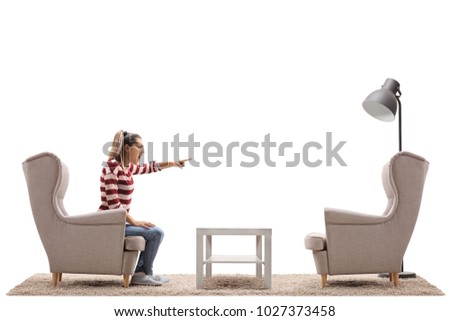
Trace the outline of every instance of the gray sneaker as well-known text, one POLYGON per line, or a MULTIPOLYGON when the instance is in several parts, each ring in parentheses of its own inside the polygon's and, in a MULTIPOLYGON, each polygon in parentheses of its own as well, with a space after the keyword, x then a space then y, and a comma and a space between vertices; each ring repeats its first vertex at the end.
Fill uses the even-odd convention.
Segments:
POLYGON ((132 276, 131 283, 131 284, 138 285, 144 285, 161 286, 163 283, 154 279, 150 276, 142 272, 138 272, 140 273, 136 273, 132 276))
POLYGON ((164 276, 156 275, 155 274, 151 276, 153 280, 163 283, 169 283, 169 278, 166 276, 164 276))

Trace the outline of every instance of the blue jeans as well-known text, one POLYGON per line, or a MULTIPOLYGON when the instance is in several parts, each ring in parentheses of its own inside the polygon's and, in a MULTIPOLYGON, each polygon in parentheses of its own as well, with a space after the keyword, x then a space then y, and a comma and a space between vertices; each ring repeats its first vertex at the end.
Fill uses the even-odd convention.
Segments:
POLYGON ((125 236, 143 236, 146 242, 145 250, 141 252, 138 261, 135 272, 143 272, 147 275, 153 275, 153 263, 157 253, 160 245, 164 237, 164 232, 159 227, 155 227, 149 228, 126 225, 125 230, 125 236))

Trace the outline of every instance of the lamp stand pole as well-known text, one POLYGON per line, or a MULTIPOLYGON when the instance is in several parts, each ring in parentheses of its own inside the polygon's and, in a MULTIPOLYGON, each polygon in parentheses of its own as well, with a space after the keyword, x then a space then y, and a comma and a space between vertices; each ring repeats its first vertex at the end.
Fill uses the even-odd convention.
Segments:
MULTIPOLYGON (((402 150, 402 117, 401 102, 399 98, 401 94, 400 92, 400 94, 395 97, 397 97, 398 105, 398 110, 399 130, 399 152, 403 151, 402 150)), ((405 272, 404 269, 404 263, 402 259, 401 271, 399 274, 399 278, 416 278, 416 273, 412 272, 405 272)), ((379 274, 379 277, 389 277, 389 273, 381 273, 383 274, 379 274)))
MULTIPOLYGON (((403 151, 402 150, 402 113, 401 102, 399 98, 401 94, 401 92, 398 93, 400 94, 396 96, 397 98, 399 110, 398 108, 399 115, 398 113, 399 125, 399 152, 403 151)), ((404 269, 404 261, 402 260, 401 272, 399 274, 399 278, 416 278, 416 273, 412 272, 405 272, 404 269)))
POLYGON ((400 95, 396 96, 397 97, 398 105, 399 106, 398 109, 399 129, 399 152, 403 151, 402 150, 402 113, 401 102, 399 98, 401 94, 400 92, 400 95))

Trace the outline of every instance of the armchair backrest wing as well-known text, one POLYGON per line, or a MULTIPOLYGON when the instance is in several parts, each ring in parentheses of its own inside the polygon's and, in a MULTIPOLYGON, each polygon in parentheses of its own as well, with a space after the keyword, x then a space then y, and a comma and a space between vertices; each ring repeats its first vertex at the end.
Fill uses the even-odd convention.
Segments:
POLYGON ((388 206, 384 214, 388 216, 392 216, 390 223, 394 229, 400 234, 398 239, 406 245, 408 244, 414 229, 418 216, 420 208, 424 186, 429 166, 429 162, 420 156, 409 152, 398 152, 385 167, 383 171, 383 183, 388 199, 388 206))
POLYGON ((64 196, 66 192, 68 184, 68 171, 66 166, 62 163, 58 157, 50 153, 40 153, 25 160, 22 164, 28 190, 29 198, 32 211, 36 226, 42 242, 47 253, 51 244, 57 244, 58 240, 56 238, 59 233, 54 233, 61 224, 61 216, 67 215, 63 203, 64 196))

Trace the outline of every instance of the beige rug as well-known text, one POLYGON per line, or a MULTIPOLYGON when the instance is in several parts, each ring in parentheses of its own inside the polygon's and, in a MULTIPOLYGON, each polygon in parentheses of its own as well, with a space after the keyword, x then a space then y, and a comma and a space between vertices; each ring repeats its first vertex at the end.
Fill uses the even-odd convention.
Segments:
POLYGON ((442 291, 419 276, 414 279, 400 279, 398 288, 394 287, 387 278, 380 278, 376 275, 338 276, 332 276, 328 278, 327 288, 322 289, 319 275, 300 274, 272 275, 272 289, 262 289, 262 279, 247 275, 219 275, 205 279, 205 289, 196 289, 195 275, 181 274, 169 275, 170 282, 160 287, 132 285, 127 289, 122 286, 122 276, 84 275, 64 274, 62 282, 56 288, 52 288, 51 274, 35 274, 8 292, 7 295, 16 296, 436 296, 445 295, 442 291))

